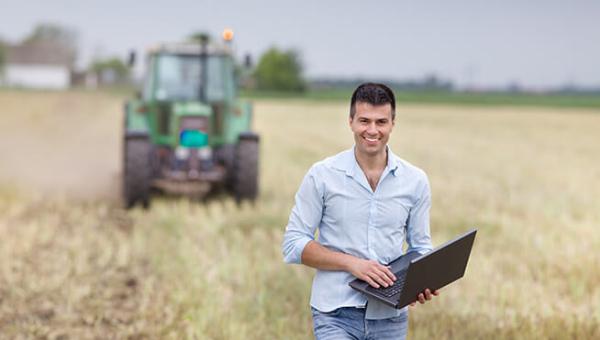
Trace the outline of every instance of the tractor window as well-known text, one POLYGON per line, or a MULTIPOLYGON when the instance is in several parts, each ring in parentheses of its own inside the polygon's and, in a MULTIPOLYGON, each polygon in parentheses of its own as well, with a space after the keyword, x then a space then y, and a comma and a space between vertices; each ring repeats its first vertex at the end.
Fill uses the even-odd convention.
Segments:
POLYGON ((224 56, 213 56, 208 59, 207 65, 208 71, 208 83, 206 95, 209 102, 222 102, 232 100, 234 95, 233 82, 233 66, 231 58, 224 56))
POLYGON ((158 59, 158 71, 156 91, 156 99, 161 100, 193 100, 199 98, 201 70, 199 57, 174 55, 161 55, 158 59))
MULTIPOLYGON (((154 82, 152 78, 153 72, 147 71, 144 75, 143 90, 142 95, 143 93, 143 99, 146 100, 150 100, 152 97, 152 86, 154 82)), ((151 70, 152 70, 154 60, 152 59, 154 58, 148 58, 146 66, 147 67, 151 70)))
MULTIPOLYGON (((202 78, 201 61, 199 56, 183 55, 165 55, 158 56, 157 74, 156 81, 157 80, 155 97, 159 100, 198 100, 200 97, 200 85, 202 78)), ((228 70, 229 63, 221 56, 209 56, 206 63, 207 69, 207 76, 206 99, 210 102, 227 100, 231 95, 229 90, 228 75, 231 76, 228 70)))
POLYGON ((207 101, 224 101, 226 97, 225 90, 225 84, 224 73, 222 58, 214 57, 211 57, 207 59, 208 78, 207 80, 208 84, 206 90, 207 101))

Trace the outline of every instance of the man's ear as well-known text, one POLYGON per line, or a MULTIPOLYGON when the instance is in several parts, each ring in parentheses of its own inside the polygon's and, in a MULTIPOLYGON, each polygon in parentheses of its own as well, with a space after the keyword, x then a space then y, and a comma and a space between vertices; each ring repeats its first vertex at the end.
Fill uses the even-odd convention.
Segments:
POLYGON ((349 126, 351 126, 353 119, 351 116, 349 116, 348 121, 349 126))

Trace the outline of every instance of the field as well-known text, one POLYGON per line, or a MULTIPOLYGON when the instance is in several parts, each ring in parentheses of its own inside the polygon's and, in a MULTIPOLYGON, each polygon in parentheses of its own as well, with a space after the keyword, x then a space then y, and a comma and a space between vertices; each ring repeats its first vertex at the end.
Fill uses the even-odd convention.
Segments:
MULTIPOLYGON (((423 90, 405 90, 395 92, 398 101, 411 104, 428 105, 450 105, 501 106, 538 107, 588 108, 596 110, 600 108, 600 95, 596 93, 554 93, 550 94, 522 93, 484 92, 466 92, 423 90)), ((341 88, 335 89, 310 89, 306 92, 300 94, 285 92, 243 91, 244 96, 255 99, 269 99, 273 98, 284 99, 304 99, 322 101, 346 101, 351 95, 354 88, 341 88)))
MULTIPOLYGON (((261 198, 256 204, 237 207, 231 199, 221 196, 203 203, 179 199, 156 198, 151 209, 121 210, 119 200, 121 115, 122 97, 110 93, 4 91, 0 91, 0 327, 0 339, 164 339, 310 339, 312 335, 308 300, 313 269, 283 264, 280 245, 295 191, 306 170, 314 162, 351 146, 352 137, 347 126, 347 103, 338 101, 282 100, 255 100, 255 127, 261 135, 261 198)), ((480 228, 465 278, 445 289, 434 302, 411 309, 409 339, 600 339, 600 112, 596 109, 428 105, 400 104, 391 146, 394 152, 428 172, 433 190, 432 231, 434 246, 474 225, 480 228)))

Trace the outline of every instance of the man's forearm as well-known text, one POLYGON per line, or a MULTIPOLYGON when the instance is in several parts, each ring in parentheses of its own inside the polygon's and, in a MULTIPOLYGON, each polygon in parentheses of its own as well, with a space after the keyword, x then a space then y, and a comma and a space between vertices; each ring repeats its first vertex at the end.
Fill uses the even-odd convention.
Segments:
POLYGON ((315 241, 309 241, 304 248, 301 258, 303 264, 321 270, 333 270, 350 271, 350 264, 354 258, 353 256, 328 249, 315 241))
POLYGON ((378 289, 380 285, 387 287, 392 284, 397 279, 389 268, 380 264, 376 261, 363 259, 347 254, 330 250, 315 241, 309 241, 304 248, 301 256, 301 260, 303 264, 320 270, 343 271, 349 272, 354 276, 367 282, 372 286, 378 289))

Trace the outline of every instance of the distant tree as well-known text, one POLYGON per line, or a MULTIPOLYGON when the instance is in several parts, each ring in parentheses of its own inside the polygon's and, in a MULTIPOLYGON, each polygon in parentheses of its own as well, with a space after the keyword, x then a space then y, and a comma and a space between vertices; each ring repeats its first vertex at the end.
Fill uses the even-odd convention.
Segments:
POLYGON ((3 40, 0 39, 0 78, 3 74, 4 66, 6 62, 6 45, 3 40))
POLYGON ((41 23, 36 25, 32 31, 24 40, 26 42, 42 40, 49 41, 61 42, 67 45, 72 44, 76 39, 76 34, 73 30, 54 23, 41 23))
POLYGON ((276 47, 272 47, 261 56, 255 70, 254 74, 256 81, 256 85, 259 90, 281 91, 294 92, 301 92, 306 89, 306 85, 302 75, 303 70, 301 61, 298 52, 294 50, 281 51, 276 47))
POLYGON ((97 60, 92 63, 90 67, 91 71, 95 73, 98 76, 100 83, 105 84, 117 83, 122 82, 128 80, 130 70, 124 62, 124 61, 117 57, 107 58, 108 59, 97 60))
POLYGON ((74 30, 55 23, 41 23, 36 25, 32 31, 23 41, 23 44, 39 42, 47 42, 58 45, 65 49, 70 54, 70 62, 74 64, 77 52, 77 34, 74 30))

